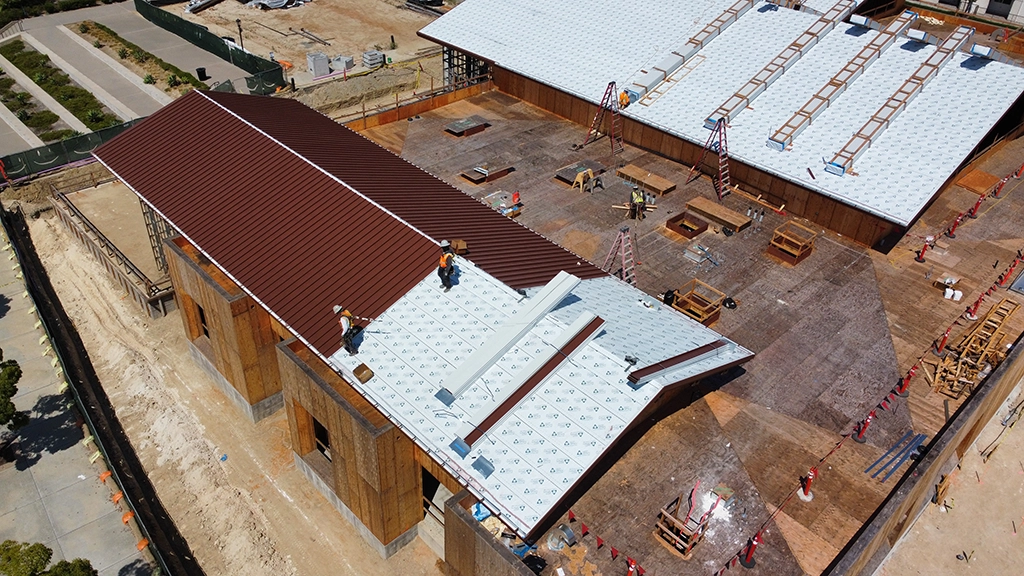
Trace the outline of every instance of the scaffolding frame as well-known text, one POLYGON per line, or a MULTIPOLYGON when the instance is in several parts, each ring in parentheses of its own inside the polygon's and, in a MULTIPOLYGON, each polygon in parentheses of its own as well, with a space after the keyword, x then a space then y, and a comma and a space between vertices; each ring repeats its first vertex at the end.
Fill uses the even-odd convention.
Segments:
POLYGON ((478 82, 489 74, 490 68, 487 62, 447 46, 442 46, 442 52, 443 74, 445 85, 460 88, 478 82))
POLYGON ((140 204, 144 219, 151 247, 158 269, 165 274, 168 270, 168 265, 162 247, 163 241, 176 235, 175 230, 170 227, 168 223, 147 204, 140 199, 140 204))

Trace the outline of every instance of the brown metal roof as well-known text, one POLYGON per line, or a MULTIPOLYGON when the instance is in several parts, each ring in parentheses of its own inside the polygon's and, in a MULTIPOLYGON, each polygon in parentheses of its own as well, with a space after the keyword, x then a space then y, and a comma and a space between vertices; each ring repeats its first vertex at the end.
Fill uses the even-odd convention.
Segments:
POLYGON ((606 274, 587 261, 514 221, 501 215, 482 203, 357 133, 296 101, 216 92, 210 92, 208 96, 264 131, 272 137, 338 178, 436 240, 460 238, 467 241, 470 251, 469 258, 487 272, 513 288, 529 288, 545 284, 560 271, 564 270, 582 278, 598 277, 606 274))
POLYGON ((376 317, 434 269, 439 251, 435 243, 246 124, 200 93, 195 91, 179 99, 94 152, 100 160, 250 294, 317 350, 328 356, 341 345, 332 307, 342 303, 359 316, 376 317))
POLYGON ((357 134, 294 100, 193 90, 97 150, 94 155, 283 323, 325 356, 340 347, 332 307, 342 303, 357 315, 376 318, 436 267, 439 240, 460 238, 468 241, 471 261, 515 289, 543 285, 562 269, 584 278, 602 276, 601 270, 357 134))

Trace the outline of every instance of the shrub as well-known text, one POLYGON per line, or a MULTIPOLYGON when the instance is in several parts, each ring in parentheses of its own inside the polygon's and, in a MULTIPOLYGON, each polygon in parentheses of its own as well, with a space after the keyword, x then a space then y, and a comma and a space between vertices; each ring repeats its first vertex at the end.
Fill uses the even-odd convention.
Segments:
POLYGON ((182 83, 178 76, 174 74, 168 76, 167 82, 170 87, 177 87, 182 83))
POLYGON ((98 123, 103 121, 105 117, 102 111, 94 109, 87 111, 85 117, 86 121, 93 123, 98 123))
POLYGON ((14 94, 14 99, 18 101, 19 103, 24 104, 28 103, 31 99, 31 95, 26 92, 19 92, 14 94))
POLYGON ((45 142, 51 142, 61 140, 65 140, 80 135, 77 131, 70 129, 64 129, 60 130, 47 131, 39 134, 39 138, 45 142))
POLYGON ((13 79, 8 77, 0 77, 0 92, 5 92, 9 91, 14 84, 15 83, 13 79))
POLYGON ((79 24, 78 29, 80 33, 85 33, 89 31, 89 27, 87 23, 83 22, 79 24))
POLYGON ((142 63, 146 62, 149 58, 149 54, 143 50, 139 49, 133 49, 131 52, 132 58, 138 62, 138 63, 142 63))
POLYGON ((126 48, 122 46, 122 47, 118 48, 117 53, 120 59, 125 59, 127 58, 129 54, 129 50, 126 48))
POLYGON ((34 75, 32 79, 35 84, 39 85, 45 83, 48 77, 47 73, 39 72, 34 75))
POLYGON ((48 110, 44 110, 30 115, 28 119, 24 121, 25 125, 37 129, 48 128, 53 124, 59 120, 58 115, 48 110))
POLYGON ((103 46, 99 40, 95 40, 93 44, 94 47, 98 49, 103 47, 101 46, 103 46))
POLYGON ((20 108, 15 114, 18 119, 22 121, 27 121, 31 114, 24 108, 20 108))
POLYGON ((155 80, 153 76, 150 74, 146 74, 143 79, 144 84, 155 84, 155 80))

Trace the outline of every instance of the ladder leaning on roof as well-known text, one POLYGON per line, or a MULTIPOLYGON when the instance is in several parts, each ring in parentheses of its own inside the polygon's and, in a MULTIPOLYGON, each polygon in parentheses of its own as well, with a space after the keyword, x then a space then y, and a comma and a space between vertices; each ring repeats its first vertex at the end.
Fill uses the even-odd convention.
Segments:
POLYGON ((728 161, 728 149, 725 118, 718 118, 705 144, 699 157, 690 170, 686 182, 687 184, 694 180, 696 173, 699 177, 701 167, 709 149, 716 149, 719 158, 718 169, 718 176, 715 186, 719 202, 728 194, 731 184, 728 161))
POLYGON ((613 80, 608 84, 585 141, 581 144, 572 148, 580 149, 599 138, 606 112, 610 113, 608 135, 610 139, 613 158, 624 150, 616 84, 613 80))

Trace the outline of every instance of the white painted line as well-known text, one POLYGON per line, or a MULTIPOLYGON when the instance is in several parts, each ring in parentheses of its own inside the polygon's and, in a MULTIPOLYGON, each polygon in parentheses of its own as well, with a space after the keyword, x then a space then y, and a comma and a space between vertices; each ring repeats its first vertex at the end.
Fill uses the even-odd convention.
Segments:
POLYGON ((96 48, 90 44, 84 39, 76 34, 65 26, 57 26, 58 30, 66 35, 84 49, 90 52, 93 56, 102 61, 109 67, 123 77, 131 82, 160 104, 165 105, 173 101, 173 98, 154 86, 144 83, 142 78, 101 50, 96 48))
POLYGON ((32 148, 44 146, 44 142, 40 139, 4 105, 0 104, 0 121, 4 122, 8 125, 32 148))
POLYGON ((62 70, 78 84, 90 92, 101 102, 124 121, 130 120, 141 117, 92 80, 87 76, 55 53, 28 32, 22 32, 22 38, 37 51, 49 57, 53 64, 62 70))
POLYGON ((22 72, 0 55, 0 66, 25 90, 29 93, 46 108, 55 113, 71 128, 82 133, 92 132, 88 127, 37 85, 22 72))

